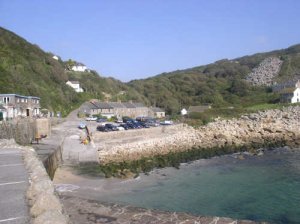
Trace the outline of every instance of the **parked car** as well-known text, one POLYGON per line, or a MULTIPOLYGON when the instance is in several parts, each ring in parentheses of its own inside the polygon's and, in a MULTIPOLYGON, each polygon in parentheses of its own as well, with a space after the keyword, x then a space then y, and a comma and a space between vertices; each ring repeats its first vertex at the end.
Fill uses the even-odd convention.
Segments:
POLYGON ((97 127, 98 132, 99 131, 106 132, 110 131, 107 127, 100 125, 98 126, 97 127))
POLYGON ((150 126, 156 127, 160 125, 159 123, 153 120, 149 121, 146 123, 150 126))
POLYGON ((163 121, 161 121, 160 124, 163 125, 172 125, 173 123, 173 121, 167 120, 163 121))
POLYGON ((115 127, 119 130, 117 131, 124 131, 125 129, 125 128, 121 126, 117 126, 115 127))
POLYGON ((118 119, 114 122, 117 123, 123 123, 123 120, 122 119, 118 119))
POLYGON ((129 117, 124 117, 122 118, 124 123, 130 122, 134 122, 134 119, 133 119, 129 117))
POLYGON ((83 129, 86 128, 86 124, 84 122, 80 122, 78 126, 79 129, 83 129))
POLYGON ((103 125, 111 131, 118 131, 117 127, 115 125, 108 123, 107 124, 103 125))
POLYGON ((146 122, 139 122, 140 125, 144 128, 150 128, 150 125, 146 122))
POLYGON ((96 120, 98 123, 105 122, 107 121, 107 118, 99 118, 96 120))
POLYGON ((138 127, 132 122, 127 122, 126 124, 129 128, 130 129, 137 129, 138 127))
POLYGON ((87 117, 86 120, 87 121, 96 121, 97 119, 97 117, 89 116, 91 117, 87 117))
POLYGON ((120 127, 122 127, 126 130, 130 129, 131 128, 127 125, 129 124, 122 123, 124 124, 120 124, 120 127))

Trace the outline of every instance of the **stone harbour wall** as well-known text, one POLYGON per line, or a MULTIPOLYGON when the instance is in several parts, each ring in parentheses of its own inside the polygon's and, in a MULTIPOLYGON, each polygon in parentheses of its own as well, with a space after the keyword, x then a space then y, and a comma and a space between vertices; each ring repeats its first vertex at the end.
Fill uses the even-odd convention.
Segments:
POLYGON ((99 160, 101 164, 116 163, 131 160, 138 160, 144 157, 151 157, 157 155, 164 155, 173 152, 179 152, 186 151, 193 148, 211 148, 234 147, 260 147, 264 145, 270 145, 278 143, 284 144, 293 147, 299 147, 300 143, 300 106, 283 108, 282 110, 270 110, 241 116, 239 119, 223 120, 218 120, 196 129, 188 126, 184 125, 176 132, 167 135, 150 138, 143 138, 142 140, 126 143, 115 144, 98 149, 99 155, 99 160))
POLYGON ((129 138, 137 136, 149 136, 163 134, 169 134, 174 133, 183 128, 185 126, 182 124, 177 124, 173 125, 165 126, 152 127, 148 129, 133 129, 124 131, 108 132, 94 132, 93 135, 93 139, 95 142, 99 142, 103 140, 108 140, 120 138, 129 138))

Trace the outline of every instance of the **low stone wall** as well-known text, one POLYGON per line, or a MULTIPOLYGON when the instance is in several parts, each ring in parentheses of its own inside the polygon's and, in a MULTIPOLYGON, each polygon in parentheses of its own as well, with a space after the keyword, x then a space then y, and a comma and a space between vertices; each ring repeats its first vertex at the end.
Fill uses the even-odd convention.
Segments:
POLYGON ((175 125, 162 126, 147 128, 149 129, 133 129, 124 131, 110 132, 94 132, 93 135, 93 140, 96 142, 103 140, 106 140, 120 138, 127 138, 139 136, 143 136, 148 137, 154 135, 158 135, 162 133, 169 134, 171 134, 179 131, 185 127, 187 125, 181 124, 177 124, 175 125))
POLYGON ((36 129, 35 121, 31 119, 18 119, 20 120, 6 121, 2 121, 0 124, 0 139, 15 139, 15 141, 19 144, 25 145, 30 144, 35 135, 36 129))
POLYGON ((13 139, 9 140, 1 140, 1 147, 16 148, 21 148, 24 158, 25 166, 29 174, 29 181, 30 185, 27 193, 27 197, 30 208, 30 213, 32 220, 31 220, 33 224, 69 224, 70 222, 69 217, 65 215, 63 207, 59 200, 59 199, 55 192, 53 184, 48 175, 44 167, 42 162, 39 160, 35 151, 33 148, 24 146, 17 145, 13 139))
POLYGON ((238 119, 226 120, 220 120, 196 129, 187 126, 183 126, 176 132, 163 137, 150 138, 128 143, 117 144, 104 148, 99 148, 99 160, 101 164, 114 163, 131 160, 138 160, 144 157, 151 157, 157 155, 164 155, 173 152, 179 152, 186 151, 193 148, 208 148, 239 147, 248 146, 257 147, 278 143, 282 143, 292 147, 299 147, 300 143, 300 106, 285 108, 281 110, 268 110, 268 111, 245 115, 238 119))

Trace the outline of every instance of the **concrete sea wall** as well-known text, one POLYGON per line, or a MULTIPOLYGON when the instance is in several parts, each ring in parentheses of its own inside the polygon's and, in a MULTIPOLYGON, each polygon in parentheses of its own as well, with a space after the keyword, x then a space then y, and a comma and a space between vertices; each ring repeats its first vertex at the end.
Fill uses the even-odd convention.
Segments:
MULTIPOLYGON (((300 143, 300 106, 288 107, 281 110, 270 110, 262 112, 245 115, 238 119, 224 120, 218 120, 207 125, 197 129, 183 125, 173 127, 174 131, 168 132, 168 126, 164 131, 156 129, 161 132, 161 136, 149 137, 145 136, 137 141, 129 142, 117 142, 114 144, 98 147, 100 164, 117 163, 130 160, 138 160, 145 157, 152 157, 158 155, 165 155, 174 152, 183 152, 195 148, 205 148, 244 147, 261 147, 267 145, 283 144, 293 147, 299 147, 300 143)), ((116 138, 115 135, 110 138, 116 138)))
POLYGON ((21 146, 15 143, 14 139, 8 140, 2 139, 0 142, 0 148, 19 148, 22 150, 25 166, 29 175, 29 187, 26 195, 27 199, 30 209, 31 223, 36 224, 66 224, 70 223, 69 217, 65 213, 64 209, 59 199, 54 190, 54 186, 47 173, 42 162, 39 159, 35 151, 32 147, 25 146, 21 146))

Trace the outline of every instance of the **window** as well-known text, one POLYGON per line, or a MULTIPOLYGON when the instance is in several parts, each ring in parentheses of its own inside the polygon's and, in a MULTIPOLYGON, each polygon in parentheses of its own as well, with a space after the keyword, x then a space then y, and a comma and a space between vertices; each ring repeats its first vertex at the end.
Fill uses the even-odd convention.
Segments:
POLYGON ((4 103, 7 104, 9 103, 9 97, 4 97, 4 103))

